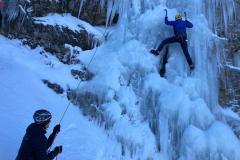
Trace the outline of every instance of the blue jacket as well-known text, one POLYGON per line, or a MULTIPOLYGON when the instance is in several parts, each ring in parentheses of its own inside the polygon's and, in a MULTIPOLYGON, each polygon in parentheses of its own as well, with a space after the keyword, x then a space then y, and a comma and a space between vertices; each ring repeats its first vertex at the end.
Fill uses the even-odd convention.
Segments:
POLYGON ((169 18, 165 17, 165 23, 166 25, 170 25, 173 26, 174 31, 175 35, 179 33, 186 33, 186 28, 192 28, 193 26, 194 25, 190 22, 186 20, 184 21, 180 19, 175 21, 168 21, 168 19, 169 18))
POLYGON ((48 149, 52 144, 54 140, 55 136, 56 135, 52 133, 49 137, 48 140, 45 135, 46 134, 46 130, 42 127, 41 126, 34 123, 33 123, 29 125, 24 136, 23 140, 17 156, 16 160, 52 160, 58 154, 53 151, 52 151, 48 153, 48 149))

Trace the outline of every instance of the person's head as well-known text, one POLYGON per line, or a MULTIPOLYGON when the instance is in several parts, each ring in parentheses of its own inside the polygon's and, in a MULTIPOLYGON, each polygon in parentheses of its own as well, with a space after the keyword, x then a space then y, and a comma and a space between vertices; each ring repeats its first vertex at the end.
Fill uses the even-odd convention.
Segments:
POLYGON ((182 19, 182 15, 179 13, 177 13, 175 17, 175 21, 176 20, 182 19))
POLYGON ((50 112, 44 109, 42 109, 35 111, 35 112, 33 116, 34 121, 36 124, 41 126, 47 129, 49 126, 52 116, 50 112))

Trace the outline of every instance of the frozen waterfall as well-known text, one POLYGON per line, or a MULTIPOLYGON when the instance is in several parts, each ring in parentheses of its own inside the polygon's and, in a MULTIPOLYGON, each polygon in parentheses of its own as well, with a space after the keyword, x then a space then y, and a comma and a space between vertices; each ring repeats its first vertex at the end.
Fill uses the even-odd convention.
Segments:
MULTIPOLYGON (((105 126, 110 137, 117 140, 119 147, 109 145, 109 150, 98 159, 110 160, 114 159, 159 160, 236 160, 240 159, 240 143, 229 126, 225 124, 218 101, 218 68, 221 64, 221 57, 224 53, 223 45, 226 41, 216 34, 218 27, 224 27, 224 32, 228 31, 227 25, 234 19, 235 9, 233 0, 177 0, 107 0, 107 21, 109 25, 115 13, 119 14, 120 19, 117 25, 109 33, 108 41, 102 44, 98 49, 95 58, 88 69, 96 75, 91 81, 81 84, 78 94, 83 97, 86 92, 96 96, 99 103, 79 103, 90 107, 94 107, 101 116, 100 120, 105 126), (149 54, 149 50, 156 47, 164 39, 174 34, 172 28, 164 24, 165 8, 169 9, 168 18, 173 20, 176 13, 187 12, 187 17, 194 25, 194 29, 188 29, 188 39, 189 51, 196 66, 193 76, 189 74, 189 70, 184 56, 178 44, 173 44, 169 46, 170 55, 167 66, 166 78, 161 78, 158 73, 159 59, 149 54)), ((95 50, 86 54, 80 55, 80 59, 87 64, 95 50)), ((104 5, 104 0, 100 2, 104 5)))

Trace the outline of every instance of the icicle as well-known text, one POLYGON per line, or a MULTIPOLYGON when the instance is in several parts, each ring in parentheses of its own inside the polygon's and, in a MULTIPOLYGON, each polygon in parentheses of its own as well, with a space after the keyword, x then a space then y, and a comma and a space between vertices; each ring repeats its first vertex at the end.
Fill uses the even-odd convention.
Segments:
POLYGON ((105 0, 100 0, 100 5, 102 9, 104 8, 105 4, 105 0))
POLYGON ((211 28, 215 33, 217 29, 217 27, 224 27, 225 34, 227 34, 228 28, 229 23, 235 18, 234 16, 236 11, 235 6, 235 4, 233 0, 205 0, 205 5, 207 6, 206 11, 207 16, 209 24, 211 28), (221 14, 219 15, 216 14, 221 14))
POLYGON ((121 1, 119 0, 115 1, 117 0, 114 0, 113 6, 111 12, 110 20, 109 21, 110 26, 112 22, 114 17, 118 10, 119 5, 121 1))
POLYGON ((108 26, 111 14, 113 6, 114 0, 108 0, 107 3, 107 8, 106 21, 106 26, 108 26))
POLYGON ((83 4, 85 0, 80 0, 80 4, 78 14, 78 18, 80 18, 81 11, 83 6, 83 4))

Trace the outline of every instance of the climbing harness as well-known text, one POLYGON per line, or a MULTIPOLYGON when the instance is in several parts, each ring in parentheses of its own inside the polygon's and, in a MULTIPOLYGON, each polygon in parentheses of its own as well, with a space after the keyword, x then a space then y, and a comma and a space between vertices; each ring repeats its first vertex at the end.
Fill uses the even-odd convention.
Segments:
POLYGON ((187 37, 186 33, 178 33, 176 36, 176 38, 179 42, 184 43, 186 40, 187 42, 187 37))

